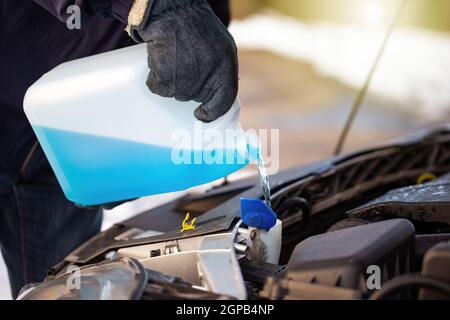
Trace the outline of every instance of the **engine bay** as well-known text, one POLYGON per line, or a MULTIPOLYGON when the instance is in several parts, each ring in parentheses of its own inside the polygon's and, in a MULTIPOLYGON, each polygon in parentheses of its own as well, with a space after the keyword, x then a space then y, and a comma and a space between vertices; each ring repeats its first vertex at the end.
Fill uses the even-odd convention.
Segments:
POLYGON ((274 300, 289 299, 401 299, 449 299, 450 293, 450 127, 414 134, 396 143, 334 158, 307 166, 284 171, 272 177, 272 208, 278 219, 277 224, 268 231, 249 227, 241 221, 239 202, 241 198, 263 199, 263 195, 256 179, 251 178, 214 188, 203 194, 190 194, 118 224, 92 238, 51 269, 47 278, 42 284, 22 289, 20 299, 33 299, 40 294, 47 297, 53 283, 68 280, 75 265, 81 274, 81 290, 57 293, 54 299, 75 295, 77 299, 84 298, 88 290, 90 297, 104 298, 108 286, 95 286, 91 283, 111 283, 130 287, 123 290, 122 299, 266 299, 274 300), (179 231, 188 212, 196 219, 195 228, 184 232, 179 231), (111 263, 117 263, 121 272, 105 279, 103 269, 111 270, 111 263))

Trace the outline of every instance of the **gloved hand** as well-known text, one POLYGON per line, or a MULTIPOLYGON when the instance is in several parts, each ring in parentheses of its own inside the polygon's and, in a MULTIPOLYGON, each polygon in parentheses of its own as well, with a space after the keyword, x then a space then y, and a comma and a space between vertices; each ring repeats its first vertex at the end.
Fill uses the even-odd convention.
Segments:
POLYGON ((237 49, 233 38, 224 25, 214 13, 206 0, 134 0, 128 19, 129 24, 127 28, 132 38, 138 42, 146 42, 148 50, 148 63, 150 70, 147 80, 147 85, 153 93, 166 97, 174 97, 180 101, 194 100, 203 103, 193 112, 196 118, 204 122, 211 122, 223 115, 230 109, 236 98, 238 90, 238 66, 237 49))

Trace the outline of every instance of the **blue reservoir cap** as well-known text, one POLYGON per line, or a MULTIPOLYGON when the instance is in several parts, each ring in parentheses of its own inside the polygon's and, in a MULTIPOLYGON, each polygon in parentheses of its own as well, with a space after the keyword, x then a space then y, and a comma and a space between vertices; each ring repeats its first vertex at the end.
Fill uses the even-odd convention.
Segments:
POLYGON ((268 230, 273 227, 276 223, 277 217, 271 208, 263 201, 259 199, 247 198, 240 198, 240 213, 242 221, 249 227, 254 227, 260 229, 268 230))

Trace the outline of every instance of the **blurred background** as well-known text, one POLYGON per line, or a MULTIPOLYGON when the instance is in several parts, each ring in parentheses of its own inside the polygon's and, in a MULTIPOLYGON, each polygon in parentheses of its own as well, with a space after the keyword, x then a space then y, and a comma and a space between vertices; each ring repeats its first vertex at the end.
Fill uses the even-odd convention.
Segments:
MULTIPOLYGON (((331 155, 340 132, 349 113, 357 91, 362 86, 387 30, 401 1, 394 0, 233 0, 234 23, 230 27, 238 45, 240 57, 240 97, 243 103, 242 122, 245 127, 280 128, 280 159, 281 169, 318 160, 331 155)), ((450 0, 408 0, 372 81, 368 94, 356 119, 344 148, 345 152, 382 143, 411 132, 450 121, 450 0)))
MULTIPOLYGON (((280 170, 327 158, 331 155, 356 95, 357 91, 363 84, 378 51, 389 24, 399 5, 400 0, 232 0, 233 21, 229 29, 237 41, 240 58, 240 97, 242 104, 241 122, 244 128, 280 129, 280 170)), ((402 14, 399 24, 391 38, 371 84, 368 94, 355 121, 344 148, 345 152, 381 144, 414 131, 450 122, 450 0, 409 0, 402 14)), ((178 197, 181 193, 143 198, 105 213, 104 229, 121 220, 178 197)), ((5 268, 0 260, 0 298, 6 299, 10 297, 5 268)), ((251 167, 234 175, 231 180, 255 173, 255 168, 251 167)), ((202 186, 195 191, 203 191, 211 186, 202 186)))

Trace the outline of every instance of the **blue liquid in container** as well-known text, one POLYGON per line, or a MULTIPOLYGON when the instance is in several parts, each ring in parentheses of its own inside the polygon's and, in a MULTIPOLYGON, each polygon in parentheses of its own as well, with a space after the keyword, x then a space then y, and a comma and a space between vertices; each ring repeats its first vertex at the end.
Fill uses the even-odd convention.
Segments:
POLYGON ((62 188, 67 198, 80 205, 96 205, 111 202, 126 200, 148 195, 179 191, 216 180, 234 172, 246 166, 250 160, 248 156, 254 153, 250 151, 245 155, 240 154, 237 150, 216 150, 212 151, 192 150, 178 150, 174 152, 186 152, 192 160, 190 164, 176 164, 172 159, 173 149, 166 147, 113 138, 61 130, 34 125, 33 128, 42 146, 62 188), (223 156, 223 162, 208 164, 205 160, 198 164, 194 159, 203 159, 209 156, 216 156, 215 152, 223 156), (230 163, 229 158, 235 158, 230 163))

